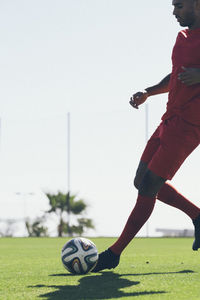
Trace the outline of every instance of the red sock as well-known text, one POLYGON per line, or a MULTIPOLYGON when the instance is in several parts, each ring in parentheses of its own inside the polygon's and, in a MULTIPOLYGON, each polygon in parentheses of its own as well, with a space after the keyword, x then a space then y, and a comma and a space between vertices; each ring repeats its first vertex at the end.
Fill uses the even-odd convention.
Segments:
POLYGON ((184 212, 192 219, 193 219, 197 218, 200 213, 200 208, 199 208, 192 203, 177 191, 174 187, 167 183, 165 183, 157 195, 157 199, 169 205, 177 208, 184 212))
POLYGON ((155 202, 155 198, 152 198, 144 196, 138 195, 137 201, 136 204, 129 217, 123 231, 118 239, 110 248, 114 254, 119 255, 129 243, 149 218, 153 210, 155 202))

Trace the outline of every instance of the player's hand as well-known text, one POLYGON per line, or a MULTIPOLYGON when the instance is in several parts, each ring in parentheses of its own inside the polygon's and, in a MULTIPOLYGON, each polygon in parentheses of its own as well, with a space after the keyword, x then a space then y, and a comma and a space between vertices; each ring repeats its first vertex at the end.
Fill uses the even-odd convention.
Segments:
POLYGON ((182 67, 183 72, 178 74, 178 78, 181 82, 187 86, 189 86, 200 83, 200 68, 188 68, 182 67))
POLYGON ((149 95, 148 94, 145 90, 144 92, 138 92, 134 94, 133 95, 130 99, 129 103, 130 103, 131 106, 137 109, 139 108, 139 105, 143 104, 147 99, 149 95))

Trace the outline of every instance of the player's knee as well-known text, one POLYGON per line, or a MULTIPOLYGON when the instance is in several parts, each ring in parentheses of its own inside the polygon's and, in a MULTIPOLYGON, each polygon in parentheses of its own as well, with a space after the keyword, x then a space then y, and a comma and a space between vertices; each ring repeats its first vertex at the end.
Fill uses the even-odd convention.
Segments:
POLYGON ((159 176, 158 176, 152 172, 153 171, 148 170, 145 175, 142 181, 139 186, 139 194, 144 196, 151 197, 156 197, 157 194, 164 183, 165 181, 166 180, 159 176))
POLYGON ((137 190, 138 188, 139 190, 140 182, 137 177, 135 177, 133 183, 133 184, 137 190))
POLYGON ((135 177, 133 183, 136 189, 139 189, 139 187, 144 176, 147 170, 147 163, 146 163, 142 161, 141 160, 137 169, 135 177))

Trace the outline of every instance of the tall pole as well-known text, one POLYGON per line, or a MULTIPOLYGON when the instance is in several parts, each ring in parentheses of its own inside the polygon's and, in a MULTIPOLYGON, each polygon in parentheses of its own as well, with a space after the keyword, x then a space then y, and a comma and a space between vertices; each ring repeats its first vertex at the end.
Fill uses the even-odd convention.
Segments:
POLYGON ((66 201, 67 200, 68 217, 68 234, 70 235, 71 231, 70 233, 70 112, 68 112, 67 115, 67 182, 68 188, 67 197, 66 201))
POLYGON ((68 193, 70 193, 70 112, 68 112, 67 115, 67 133, 68 131, 67 136, 67 166, 68 164, 67 173, 68 189, 68 193))
POLYGON ((0 116, 0 149, 1 151, 2 141, 2 120, 0 116))
MULTIPOLYGON (((145 107, 145 140, 147 144, 148 139, 149 129, 149 116, 148 109, 148 105, 146 102, 145 107)), ((149 221, 147 221, 146 224, 146 237, 149 237, 149 221)))

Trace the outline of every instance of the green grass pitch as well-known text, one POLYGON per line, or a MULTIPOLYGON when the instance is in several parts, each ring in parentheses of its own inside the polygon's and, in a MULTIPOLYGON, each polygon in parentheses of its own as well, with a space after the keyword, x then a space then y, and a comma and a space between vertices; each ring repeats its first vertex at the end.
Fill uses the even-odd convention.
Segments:
MULTIPOLYGON (((23 300, 33 299, 56 300, 83 300, 126 299, 128 300, 141 299, 147 300, 151 299, 174 300, 196 300, 200 299, 200 253, 191 251, 192 239, 184 238, 174 238, 170 239, 154 238, 136 238, 127 248, 122 255, 120 265, 114 270, 109 270, 94 274, 92 273, 85 275, 78 276, 69 274, 63 267, 61 263, 60 256, 61 248, 68 239, 62 238, 0 238, 0 299, 5 300, 23 300)), ((92 238, 99 251, 104 250, 113 243, 115 239, 109 238, 92 238)))

